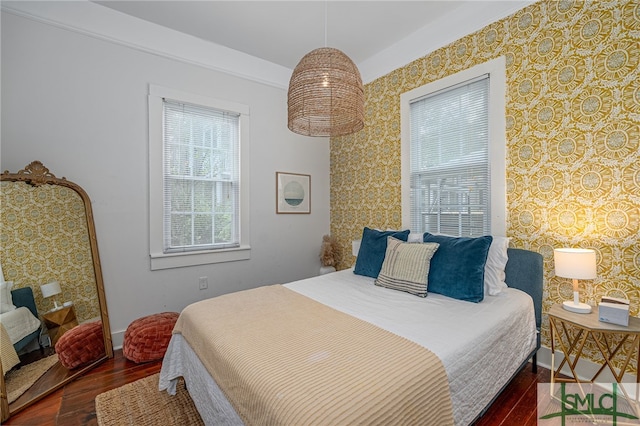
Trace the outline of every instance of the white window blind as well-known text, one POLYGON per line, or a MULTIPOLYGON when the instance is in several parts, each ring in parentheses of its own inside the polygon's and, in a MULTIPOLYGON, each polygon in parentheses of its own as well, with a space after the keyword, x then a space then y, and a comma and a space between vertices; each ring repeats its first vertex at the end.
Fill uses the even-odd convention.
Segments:
POLYGON ((163 253, 231 248, 240 246, 239 191, 240 162, 239 157, 239 125, 240 115, 211 108, 163 99, 163 253))
POLYGON ((491 234, 491 211, 489 144, 489 75, 483 76, 436 92, 414 100, 410 104, 410 133, 411 229, 420 232, 427 232, 461 236, 475 236, 491 234))

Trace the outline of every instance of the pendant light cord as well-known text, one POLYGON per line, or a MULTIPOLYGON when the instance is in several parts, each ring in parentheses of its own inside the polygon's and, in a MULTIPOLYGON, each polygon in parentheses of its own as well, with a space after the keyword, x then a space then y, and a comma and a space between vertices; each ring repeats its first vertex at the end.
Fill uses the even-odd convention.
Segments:
POLYGON ((324 47, 327 47, 327 6, 328 2, 326 1, 325 0, 324 21, 324 47))

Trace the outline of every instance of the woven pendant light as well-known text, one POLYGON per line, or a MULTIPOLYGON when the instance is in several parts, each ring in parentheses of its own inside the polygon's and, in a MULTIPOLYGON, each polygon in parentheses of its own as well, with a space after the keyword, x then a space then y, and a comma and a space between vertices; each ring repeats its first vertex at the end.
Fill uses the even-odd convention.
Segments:
POLYGON ((310 136, 342 136, 357 132, 364 127, 364 91, 359 70, 350 58, 341 51, 334 48, 325 47, 313 50, 303 57, 294 70, 290 80, 288 95, 288 128, 295 133, 310 136))

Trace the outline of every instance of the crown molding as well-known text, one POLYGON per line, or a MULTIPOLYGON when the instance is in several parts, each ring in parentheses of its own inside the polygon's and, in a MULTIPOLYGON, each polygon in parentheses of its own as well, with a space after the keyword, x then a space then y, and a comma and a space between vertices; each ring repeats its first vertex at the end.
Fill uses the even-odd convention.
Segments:
POLYGON ((2 1, 2 13, 8 13, 120 45, 143 52, 152 54, 199 66, 286 90, 292 71, 287 68, 253 56, 133 17, 85 0, 80 1, 8 1, 2 1))
MULTIPOLYGON (((293 70, 256 57, 130 16, 86 0, 74 1, 0 1, 2 11, 67 30, 124 46, 140 51, 195 65, 286 90, 293 70)), ((406 38, 357 65, 365 84, 370 82, 467 35, 483 28, 491 23, 508 16, 536 1, 530 0, 512 1, 473 1, 461 2, 460 6, 434 23, 415 32, 406 38)))
POLYGON ((432 24, 413 33, 404 39, 358 64, 363 82, 370 82, 410 63, 436 50, 477 31, 492 23, 509 16, 521 9, 533 3, 538 0, 520 0, 516 1, 470 1, 460 2, 459 6, 432 24))

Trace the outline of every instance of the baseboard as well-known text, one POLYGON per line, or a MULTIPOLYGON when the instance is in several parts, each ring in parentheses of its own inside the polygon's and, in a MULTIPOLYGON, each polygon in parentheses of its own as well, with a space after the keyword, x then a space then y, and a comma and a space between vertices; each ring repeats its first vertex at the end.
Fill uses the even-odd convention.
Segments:
MULTIPOLYGON (((576 367, 576 372, 580 380, 591 380, 595 373, 600 369, 600 365, 588 359, 581 358, 576 367)), ((537 357, 537 365, 551 370, 551 350, 547 347, 543 346, 538 350, 537 357)), ((615 380, 609 368, 605 368, 597 379, 597 383, 613 383, 615 380)), ((636 383, 636 378, 634 374, 629 373, 625 373, 622 382, 636 383)), ((564 357, 561 351, 556 348, 555 355, 555 362, 556 368, 562 361, 564 357)), ((571 370, 565 365, 562 370, 562 373, 571 376, 571 370)))
POLYGON ((123 331, 116 332, 111 334, 112 338, 112 345, 114 350, 121 349, 123 345, 125 330, 121 330, 123 331))

